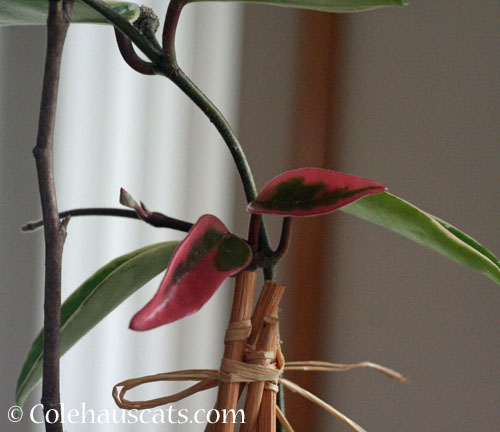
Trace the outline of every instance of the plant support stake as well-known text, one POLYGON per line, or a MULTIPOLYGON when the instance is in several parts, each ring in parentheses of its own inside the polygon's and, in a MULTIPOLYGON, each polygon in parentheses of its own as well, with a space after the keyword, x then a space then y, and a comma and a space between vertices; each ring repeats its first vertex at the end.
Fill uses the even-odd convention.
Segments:
POLYGON ((60 343, 59 336, 60 328, 62 250, 66 235, 66 226, 69 219, 60 222, 58 211, 54 178, 53 153, 53 140, 61 60, 65 39, 70 22, 73 0, 51 0, 49 4, 49 10, 47 24, 47 48, 37 140, 33 153, 36 161, 39 188, 44 224, 45 250, 45 278, 44 323, 43 372, 42 402, 46 420, 45 427, 47 432, 63 432, 60 417, 59 359, 60 343), (46 416, 49 410, 59 413, 58 419, 53 416, 46 416))

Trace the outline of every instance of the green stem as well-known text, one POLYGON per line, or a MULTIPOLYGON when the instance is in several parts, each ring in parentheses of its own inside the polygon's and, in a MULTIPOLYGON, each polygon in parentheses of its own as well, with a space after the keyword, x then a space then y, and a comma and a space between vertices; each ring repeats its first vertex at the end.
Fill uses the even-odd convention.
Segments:
MULTIPOLYGON (((244 190, 247 202, 253 201, 257 195, 257 191, 251 170, 243 150, 236 136, 229 123, 220 111, 212 102, 181 69, 176 62, 175 42, 175 38, 177 26, 181 12, 186 3, 185 0, 171 0, 166 15, 162 41, 165 56, 164 61, 160 67, 164 74, 182 90, 202 111, 214 125, 226 144, 232 156, 239 174, 244 190)), ((261 250, 267 253, 271 251, 269 240, 264 224, 261 222, 261 250)))
MULTIPOLYGON (((175 84, 196 104, 214 125, 226 144, 232 156, 241 180, 247 202, 253 201, 257 195, 257 191, 254 179, 249 165, 243 150, 234 132, 228 122, 220 111, 213 103, 180 68, 175 61, 166 66, 161 69, 169 79, 175 84)), ((261 221, 261 237, 260 248, 262 252, 269 253, 272 251, 264 223, 261 221)), ((273 270, 264 268, 265 278, 272 279, 273 270)))
POLYGON ((163 53, 136 28, 122 16, 114 10, 102 0, 81 0, 98 12, 130 39, 150 60, 156 64, 163 64, 163 53))
POLYGON ((253 201, 257 195, 257 189, 248 163, 242 148, 229 124, 223 115, 211 101, 190 79, 175 63, 170 68, 168 76, 203 112, 213 124, 225 142, 232 156, 240 176, 244 190, 247 202, 253 201))
MULTIPOLYGON (((182 8, 186 3, 182 0, 172 0, 167 11, 163 36, 164 52, 160 52, 157 47, 124 18, 101 0, 81 0, 100 13, 126 36, 157 66, 158 71, 175 83, 205 114, 214 125, 225 142, 233 158, 242 182, 247 202, 253 201, 257 194, 256 186, 249 166, 246 157, 236 136, 225 117, 211 101, 189 78, 180 68, 176 62, 175 49, 175 38, 176 28, 182 8)), ((272 252, 265 227, 262 222, 261 233, 261 251, 268 253, 272 252)), ((269 277, 273 274, 272 269, 264 269, 269 277)))
MULTIPOLYGON (((278 388, 279 386, 279 388, 277 396, 277 405, 284 415, 285 413, 285 402, 284 391, 284 387, 282 383, 279 383, 278 388)), ((276 419, 276 432, 285 432, 285 428, 284 427, 278 419, 276 419)), ((278 337, 279 339, 279 335, 278 333, 278 337)))
POLYGON ((289 248, 291 240, 292 230, 292 223, 293 219, 289 216, 284 217, 282 224, 282 229, 279 244, 276 250, 273 255, 276 260, 278 261, 285 255, 289 248))

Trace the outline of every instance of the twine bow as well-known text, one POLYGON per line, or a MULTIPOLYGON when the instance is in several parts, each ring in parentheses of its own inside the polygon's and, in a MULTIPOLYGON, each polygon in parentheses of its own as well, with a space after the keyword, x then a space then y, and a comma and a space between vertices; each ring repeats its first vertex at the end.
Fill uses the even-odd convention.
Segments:
MULTIPOLYGON (((114 400, 120 408, 143 410, 177 402, 194 394, 217 386, 221 383, 249 383, 264 382, 264 389, 278 393, 279 384, 291 391, 298 394, 322 408, 357 432, 366 432, 363 428, 330 405, 310 392, 282 376, 286 371, 306 371, 341 372, 359 368, 368 368, 373 369, 399 381, 405 381, 404 377, 396 371, 371 362, 363 362, 352 364, 342 364, 318 361, 298 361, 286 363, 277 340, 277 329, 279 321, 270 315, 277 315, 277 309, 284 287, 268 281, 264 286, 252 319, 236 320, 230 323, 226 331, 224 342, 227 344, 236 341, 246 341, 246 351, 244 361, 223 358, 219 370, 209 369, 193 369, 164 373, 125 380, 115 385, 112 392, 114 400), (193 385, 173 395, 142 401, 130 401, 125 398, 126 393, 130 390, 144 384, 163 381, 198 381, 193 385), (270 326, 264 330, 265 324, 270 326)), ((293 432, 293 428, 277 406, 276 415, 287 432, 293 432)), ((248 279, 255 285, 255 277, 248 279)))
MULTIPOLYGON (((293 382, 281 377, 282 373, 288 371, 308 371, 341 372, 348 371, 359 368, 369 368, 380 372, 391 378, 402 382, 406 379, 396 371, 371 362, 363 362, 352 364, 342 364, 318 361, 296 361, 285 364, 281 349, 276 353, 269 351, 256 351, 250 350, 247 354, 247 360, 253 361, 257 359, 266 361, 270 364, 259 364, 247 363, 226 359, 222 360, 220 370, 208 369, 191 369, 153 375, 125 380, 115 385, 112 394, 116 403, 120 408, 142 410, 156 407, 176 402, 202 391, 218 386, 219 382, 233 382, 248 383, 262 381, 266 381, 266 388, 278 392, 278 382, 291 391, 316 404, 354 430, 358 432, 366 432, 363 428, 320 398, 293 382), (172 395, 145 401, 130 401, 124 397, 129 390, 144 384, 163 381, 197 381, 197 383, 179 392, 172 395)), ((293 428, 278 407, 277 416, 287 432, 293 432, 293 428)))

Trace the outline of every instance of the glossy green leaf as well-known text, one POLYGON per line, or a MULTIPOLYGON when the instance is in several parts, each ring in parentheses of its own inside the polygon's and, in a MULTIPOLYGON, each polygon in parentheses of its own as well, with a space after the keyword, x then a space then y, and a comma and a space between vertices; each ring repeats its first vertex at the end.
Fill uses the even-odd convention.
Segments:
MULTIPOLYGON (((310 9, 331 12, 345 13, 352 12, 359 12, 382 7, 401 6, 405 6, 409 3, 405 0, 222 0, 225 1, 237 1, 273 5, 287 7, 310 9)), ((191 0, 191 2, 198 1, 214 1, 212 0, 191 0)))
MULTIPOLYGON (((79 340, 99 322, 138 289, 165 269, 169 263, 171 257, 179 242, 165 242, 145 247, 117 258, 103 267, 88 279, 75 291, 70 295, 61 307, 61 356, 65 353, 79 340)), ((18 380, 16 391, 16 403, 22 406, 28 395, 41 378, 42 370, 43 336, 41 331, 30 348, 18 380)))
MULTIPOLYGON (((45 25, 47 20, 48 8, 48 0, 0 0, 0 25, 45 25)), ((108 24, 108 21, 100 14, 80 0, 75 0, 72 16, 72 22, 79 23, 93 23, 108 24)), ((129 21, 133 21, 137 19, 140 13, 140 9, 137 4, 128 2, 112 1, 107 1, 106 3, 110 6, 117 12, 129 21)))
POLYGON ((468 235, 447 222, 433 215, 428 215, 437 221, 444 227, 454 235, 482 254, 488 258, 500 268, 500 260, 487 249, 475 240, 468 235))
POLYGON ((380 194, 367 196, 342 208, 341 210, 389 229, 402 235, 447 257, 485 275, 500 285, 500 262, 497 257, 472 238, 446 222, 423 211, 411 204, 391 194, 385 192, 380 194))

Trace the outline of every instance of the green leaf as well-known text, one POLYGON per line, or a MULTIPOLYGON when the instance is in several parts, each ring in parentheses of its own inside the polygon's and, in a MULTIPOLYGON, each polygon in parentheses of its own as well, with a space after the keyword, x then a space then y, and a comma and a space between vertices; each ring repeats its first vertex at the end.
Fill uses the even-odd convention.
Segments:
POLYGON ((437 252, 457 262, 485 275, 500 285, 500 261, 490 251, 466 234, 446 222, 423 211, 411 204, 391 194, 385 192, 380 194, 367 196, 342 208, 341 210, 389 229, 437 252))
MULTIPOLYGON (((405 6, 409 3, 405 0, 222 0, 225 1, 240 1, 244 2, 257 3, 280 6, 287 7, 301 8, 332 12, 344 13, 351 12, 357 12, 364 11, 381 7, 400 6, 405 6)), ((214 1, 212 0, 189 0, 190 2, 199 1, 214 1)))
MULTIPOLYGON (((0 0, 0 25, 45 25, 47 20, 49 0, 0 0)), ((108 21, 100 14, 80 0, 75 0, 72 16, 72 22, 77 23, 93 23, 108 24, 108 21)), ((108 1, 106 3, 121 15, 129 21, 133 21, 137 19, 140 13, 140 9, 137 4, 128 2, 108 1)))
MULTIPOLYGON (((169 263, 171 257, 179 242, 173 241, 148 246, 117 258, 103 267, 88 279, 75 291, 69 296, 62 306, 61 311, 61 356, 65 354, 69 349, 99 322, 138 289, 165 269, 169 263)), ((36 338, 29 351, 18 380, 16 391, 16 403, 21 407, 28 395, 41 378, 42 374, 43 329, 36 338)))

